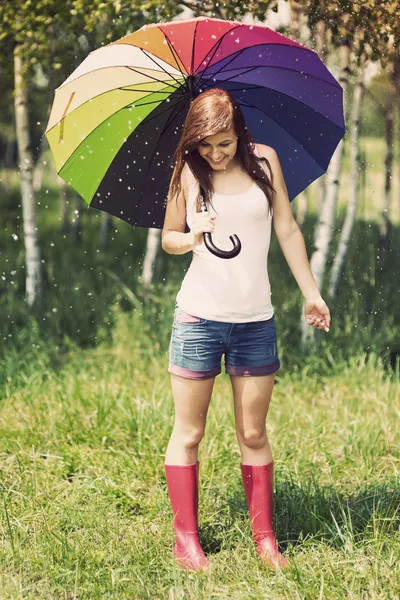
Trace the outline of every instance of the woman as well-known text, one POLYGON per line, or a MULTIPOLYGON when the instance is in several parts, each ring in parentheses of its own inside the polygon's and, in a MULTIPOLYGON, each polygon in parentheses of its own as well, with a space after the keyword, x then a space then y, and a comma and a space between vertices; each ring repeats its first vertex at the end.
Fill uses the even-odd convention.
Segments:
POLYGON ((265 424, 276 372, 281 367, 277 352, 276 329, 266 262, 270 243, 272 215, 276 235, 291 270, 305 298, 305 317, 310 326, 329 331, 330 313, 318 290, 308 262, 304 239, 292 213, 278 157, 273 148, 255 142, 246 127, 243 113, 233 97, 224 90, 213 88, 199 95, 191 104, 175 155, 175 170, 171 180, 162 237, 162 247, 168 254, 182 254, 193 250, 192 262, 177 293, 169 357, 169 369, 175 408, 175 421, 165 458, 166 480, 173 513, 175 538, 174 557, 185 570, 195 571, 208 568, 209 563, 200 545, 198 535, 198 448, 203 435, 215 378, 221 371, 221 356, 225 353, 225 366, 232 385, 237 437, 241 453, 241 472, 257 551, 263 563, 272 568, 286 567, 289 561, 279 553, 273 527, 273 461, 265 424), (222 249, 231 250, 230 234, 237 233, 242 245, 240 253, 232 259, 221 259, 204 247, 203 232, 212 232, 214 245, 222 249), (201 214, 198 200, 201 187, 209 209, 201 214), (191 231, 185 233, 186 219, 191 231))

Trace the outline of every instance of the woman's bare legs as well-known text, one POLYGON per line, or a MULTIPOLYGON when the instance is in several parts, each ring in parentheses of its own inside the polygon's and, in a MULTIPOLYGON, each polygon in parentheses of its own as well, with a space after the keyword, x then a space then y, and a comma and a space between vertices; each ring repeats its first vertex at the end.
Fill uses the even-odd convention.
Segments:
POLYGON ((198 459, 198 448, 204 434, 207 415, 212 394, 215 377, 204 380, 195 380, 178 376, 170 372, 175 411, 175 421, 165 455, 165 464, 181 465, 194 464, 198 459))
POLYGON ((241 469, 253 534, 257 551, 265 565, 273 569, 288 567, 288 560, 279 553, 275 537, 273 519, 273 461, 266 431, 266 419, 273 389, 275 374, 250 377, 231 375, 231 382, 233 390, 237 438, 239 442, 242 460, 241 469))
POLYGON ((248 377, 244 376, 230 375, 234 399, 234 408, 236 427, 236 433, 241 453, 242 463, 254 465, 263 465, 272 461, 272 455, 266 432, 266 419, 274 385, 275 373, 269 375, 248 377))
POLYGON ((193 571, 208 569, 209 562, 200 545, 198 534, 198 505, 199 473, 198 446, 204 434, 206 419, 213 388, 215 377, 205 380, 194 380, 178 376, 171 373, 171 382, 175 407, 175 420, 173 429, 166 452, 164 465, 168 490, 174 517, 175 544, 174 549, 175 560, 186 570, 193 571))

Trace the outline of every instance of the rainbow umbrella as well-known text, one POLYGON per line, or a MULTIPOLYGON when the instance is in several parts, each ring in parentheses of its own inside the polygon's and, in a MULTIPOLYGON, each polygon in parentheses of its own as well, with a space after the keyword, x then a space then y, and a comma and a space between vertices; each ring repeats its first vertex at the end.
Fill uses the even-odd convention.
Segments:
POLYGON ((164 223, 167 192, 172 173, 171 162, 192 98, 212 87, 227 89, 241 106, 249 130, 256 142, 272 146, 279 155, 290 201, 326 170, 333 153, 344 134, 343 90, 314 51, 264 26, 203 17, 188 20, 147 25, 117 41, 92 52, 55 92, 54 102, 45 134, 54 157, 58 174, 78 192, 88 205, 109 213, 135 226, 161 229, 164 223))

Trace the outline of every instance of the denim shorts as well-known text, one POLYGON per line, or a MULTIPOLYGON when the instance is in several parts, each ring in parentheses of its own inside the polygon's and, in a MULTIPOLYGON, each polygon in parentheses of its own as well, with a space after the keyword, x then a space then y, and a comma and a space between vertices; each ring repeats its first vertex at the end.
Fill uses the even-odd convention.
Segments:
POLYGON ((232 323, 209 320, 186 313, 175 304, 175 309, 172 330, 169 347, 169 372, 184 377, 192 379, 206 379, 214 377, 221 373, 221 356, 225 354, 225 372, 230 375, 253 376, 260 376, 275 373, 280 367, 277 348, 276 327, 274 316, 267 320, 241 323, 232 323))

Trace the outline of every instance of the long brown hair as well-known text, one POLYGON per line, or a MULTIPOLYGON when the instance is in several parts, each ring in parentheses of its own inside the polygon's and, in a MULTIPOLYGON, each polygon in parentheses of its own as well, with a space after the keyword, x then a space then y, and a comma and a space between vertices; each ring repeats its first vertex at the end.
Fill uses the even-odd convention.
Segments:
POLYGON ((227 131, 233 126, 238 139, 237 151, 244 167, 250 176, 259 186, 266 196, 271 214, 273 209, 272 198, 272 192, 277 191, 272 187, 273 179, 272 170, 269 161, 263 157, 257 157, 254 152, 255 145, 253 136, 248 131, 242 111, 235 99, 229 92, 219 88, 212 88, 198 95, 191 103, 185 121, 182 135, 172 158, 172 163, 175 163, 175 169, 170 183, 168 196, 170 200, 179 194, 180 189, 181 173, 186 161, 199 183, 207 208, 211 203, 211 197, 214 190, 211 179, 213 169, 200 155, 197 151, 198 144, 206 137, 227 131), (271 175, 271 181, 261 164, 262 160, 266 162, 271 175))

